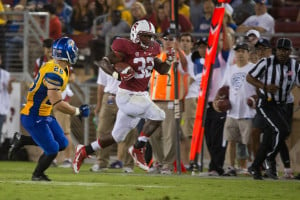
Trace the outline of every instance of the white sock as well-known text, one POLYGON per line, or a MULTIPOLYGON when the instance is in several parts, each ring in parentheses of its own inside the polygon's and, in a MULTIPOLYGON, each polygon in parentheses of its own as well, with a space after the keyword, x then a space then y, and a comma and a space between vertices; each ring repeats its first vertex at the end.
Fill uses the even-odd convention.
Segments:
POLYGON ((138 139, 138 141, 142 141, 146 143, 148 141, 148 137, 144 136, 139 136, 138 139))
POLYGON ((96 151, 100 150, 101 148, 98 142, 98 140, 97 140, 91 143, 91 145, 93 150, 96 151))

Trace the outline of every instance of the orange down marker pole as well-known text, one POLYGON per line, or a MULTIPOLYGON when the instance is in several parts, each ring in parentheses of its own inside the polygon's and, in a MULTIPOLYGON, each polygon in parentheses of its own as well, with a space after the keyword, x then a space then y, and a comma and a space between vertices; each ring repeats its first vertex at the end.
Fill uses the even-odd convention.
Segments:
MULTIPOLYGON (((205 60, 202 78, 200 86, 200 90, 197 107, 195 119, 193 132, 191 144, 190 157, 190 161, 194 161, 197 153, 200 153, 201 151, 203 141, 206 112, 208 92, 211 77, 212 77, 213 68, 212 66, 214 63, 218 44, 220 32, 225 11, 224 4, 221 4, 221 6, 216 7, 213 14, 208 40, 208 46, 206 50, 205 60)), ((227 0, 219 0, 219 3, 230 2, 227 0)))

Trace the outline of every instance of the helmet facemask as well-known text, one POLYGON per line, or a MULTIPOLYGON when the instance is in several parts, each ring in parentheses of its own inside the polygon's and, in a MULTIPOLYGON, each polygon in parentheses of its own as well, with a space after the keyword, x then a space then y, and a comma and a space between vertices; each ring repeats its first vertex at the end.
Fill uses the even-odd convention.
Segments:
POLYGON ((147 33, 144 33, 142 32, 138 34, 139 42, 142 48, 147 49, 153 44, 155 35, 147 33))

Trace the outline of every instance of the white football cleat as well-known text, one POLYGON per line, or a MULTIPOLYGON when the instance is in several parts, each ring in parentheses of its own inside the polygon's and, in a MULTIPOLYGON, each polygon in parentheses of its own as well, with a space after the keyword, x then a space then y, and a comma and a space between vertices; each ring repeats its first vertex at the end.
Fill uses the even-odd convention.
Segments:
POLYGON ((129 153, 132 157, 134 161, 137 165, 137 166, 146 171, 150 170, 149 169, 149 168, 146 162, 144 157, 144 153, 145 147, 140 149, 137 149, 133 147, 135 146, 131 146, 128 150, 129 153))
POLYGON ((80 144, 76 146, 76 150, 74 159, 72 165, 74 173, 79 173, 80 168, 84 160, 84 159, 88 157, 86 151, 85 146, 80 144))

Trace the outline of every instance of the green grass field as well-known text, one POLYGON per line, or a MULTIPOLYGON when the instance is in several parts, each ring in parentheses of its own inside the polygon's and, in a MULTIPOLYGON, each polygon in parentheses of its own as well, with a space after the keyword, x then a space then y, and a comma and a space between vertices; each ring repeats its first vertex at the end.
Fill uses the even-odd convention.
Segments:
POLYGON ((50 199, 59 200, 85 200, 83 199, 92 200, 198 200, 202 199, 209 200, 244 200, 249 199, 256 200, 260 199, 265 200, 286 199, 296 200, 300 198, 300 181, 292 180, 279 180, 275 181, 271 180, 255 181, 250 177, 216 178, 193 176, 187 174, 166 176, 156 175, 150 175, 136 168, 134 174, 125 174, 120 170, 111 169, 104 173, 94 173, 89 171, 91 164, 84 164, 79 174, 73 174, 72 169, 56 168, 49 168, 46 173, 53 182, 31 182, 31 175, 36 163, 30 162, 0 162, 0 200, 46 200, 50 199))

